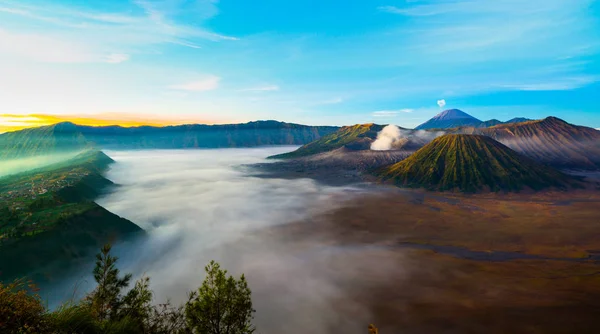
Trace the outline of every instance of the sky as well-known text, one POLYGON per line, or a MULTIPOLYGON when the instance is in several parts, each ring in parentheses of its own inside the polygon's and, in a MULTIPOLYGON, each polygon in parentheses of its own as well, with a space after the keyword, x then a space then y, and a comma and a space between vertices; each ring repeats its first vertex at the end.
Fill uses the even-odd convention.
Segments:
POLYGON ((126 124, 232 123, 269 119, 315 125, 345 125, 371 122, 414 127, 443 110, 456 107, 482 120, 492 119, 507 120, 514 117, 541 118, 552 115, 576 124, 600 128, 600 0, 286 0, 0 0, 0 131, 66 120, 87 124, 126 124))

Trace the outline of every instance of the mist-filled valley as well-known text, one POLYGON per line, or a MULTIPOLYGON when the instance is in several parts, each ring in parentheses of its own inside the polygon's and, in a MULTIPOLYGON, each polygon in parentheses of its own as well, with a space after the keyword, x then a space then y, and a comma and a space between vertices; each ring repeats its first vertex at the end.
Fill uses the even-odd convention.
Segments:
MULTIPOLYGON (((114 213, 135 222, 149 234, 135 241, 115 245, 114 252, 119 258, 119 269, 133 273, 135 279, 143 274, 150 276, 157 303, 169 299, 176 303, 184 302, 188 292, 198 287, 204 278, 204 266, 211 260, 215 260, 236 276, 244 272, 249 281, 256 310, 256 325, 263 333, 327 333, 332 328, 346 328, 345 333, 360 333, 370 317, 369 311, 357 301, 351 300, 348 293, 360 272, 369 269, 376 279, 376 271, 402 270, 383 259, 376 261, 366 253, 329 247, 330 240, 315 238, 291 238, 270 229, 275 226, 296 222, 309 222, 363 193, 371 191, 364 187, 331 187, 321 185, 310 179, 287 180, 249 176, 256 173, 241 165, 260 162, 267 156, 292 150, 296 147, 196 150, 105 151, 115 162, 105 176, 117 184, 113 191, 97 200, 99 204, 114 213), (347 310, 342 313, 334 310, 341 305, 347 310)), ((73 273, 70 278, 52 287, 46 297, 55 304, 71 297, 74 291, 82 295, 92 287, 91 266, 73 273)))

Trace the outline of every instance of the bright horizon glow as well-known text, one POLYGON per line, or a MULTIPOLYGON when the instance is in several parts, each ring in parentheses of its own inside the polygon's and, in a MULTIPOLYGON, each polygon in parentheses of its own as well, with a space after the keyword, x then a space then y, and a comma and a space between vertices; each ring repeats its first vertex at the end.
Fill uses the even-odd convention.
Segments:
MULTIPOLYGON (((9 115, 43 115, 65 119, 84 118, 93 125, 103 125, 107 122, 94 123, 95 116, 113 112, 112 123, 122 125, 171 124, 181 119, 199 123, 235 123, 268 119, 311 125, 347 125, 361 123, 391 123, 406 127, 416 127, 444 109, 458 108, 482 120, 521 117, 539 119, 553 115, 574 124, 600 128, 597 98, 600 86, 600 2, 596 0, 422 0, 418 1, 396 0, 324 0, 313 6, 304 1, 130 0, 84 1, 50 0, 0 0, 0 112, 9 115)), ((0 128, 7 129, 36 123, 0 122, 0 128)))
POLYGON ((39 114, 25 115, 14 115, 0 114, 0 133, 16 131, 28 128, 51 125, 63 122, 71 122, 78 125, 93 126, 106 126, 115 125, 123 127, 154 126, 163 126, 189 124, 219 124, 212 122, 198 119, 168 118, 152 118, 148 116, 127 114, 125 115, 113 114, 81 116, 59 115, 43 115, 39 114))

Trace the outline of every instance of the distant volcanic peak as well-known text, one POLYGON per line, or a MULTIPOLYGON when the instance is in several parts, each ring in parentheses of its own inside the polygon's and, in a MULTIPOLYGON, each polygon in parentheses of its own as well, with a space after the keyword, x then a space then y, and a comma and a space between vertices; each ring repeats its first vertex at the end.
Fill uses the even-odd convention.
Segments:
POLYGON ((380 174, 382 180, 393 180, 396 184, 414 187, 421 187, 433 190, 457 190, 466 192, 489 191, 516 191, 526 188, 538 190, 550 187, 563 187, 568 184, 570 179, 559 172, 528 159, 513 151, 490 137, 477 135, 452 134, 437 138, 405 160, 383 170, 380 174))
POLYGON ((444 120, 465 119, 470 119, 475 120, 481 122, 481 121, 474 117, 458 109, 450 109, 442 112, 431 119, 434 120, 444 120))
POLYGON ((484 122, 460 110, 456 109, 449 109, 451 110, 446 110, 439 114, 434 117, 428 121, 420 125, 416 128, 417 130, 432 129, 446 129, 464 126, 479 126, 484 122))

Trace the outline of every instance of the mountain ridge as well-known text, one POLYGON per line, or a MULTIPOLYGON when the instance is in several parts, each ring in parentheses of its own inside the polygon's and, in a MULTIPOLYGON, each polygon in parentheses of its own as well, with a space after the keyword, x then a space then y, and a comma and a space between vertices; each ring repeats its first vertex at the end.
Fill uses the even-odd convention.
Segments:
POLYGON ((145 126, 135 127, 106 126, 98 127, 77 125, 71 122, 64 122, 51 125, 0 134, 0 159, 12 159, 53 153, 68 150, 76 150, 92 147, 115 149, 161 149, 250 147, 273 145, 303 145, 336 131, 339 127, 323 126, 310 126, 293 123, 288 123, 268 120, 236 124, 216 125, 195 124, 160 127, 145 126))

